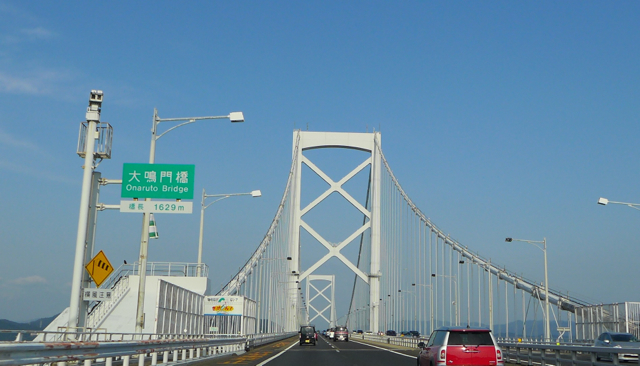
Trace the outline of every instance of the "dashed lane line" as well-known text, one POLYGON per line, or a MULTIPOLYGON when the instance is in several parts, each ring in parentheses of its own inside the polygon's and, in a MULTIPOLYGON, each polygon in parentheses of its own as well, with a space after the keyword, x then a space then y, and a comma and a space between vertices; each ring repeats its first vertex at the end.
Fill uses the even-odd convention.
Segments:
POLYGON ((368 343, 364 343, 356 341, 350 340, 356 343, 368 346, 382 350, 383 350, 396 354, 411 358, 415 358, 415 356, 405 354, 391 350, 373 345, 368 343))

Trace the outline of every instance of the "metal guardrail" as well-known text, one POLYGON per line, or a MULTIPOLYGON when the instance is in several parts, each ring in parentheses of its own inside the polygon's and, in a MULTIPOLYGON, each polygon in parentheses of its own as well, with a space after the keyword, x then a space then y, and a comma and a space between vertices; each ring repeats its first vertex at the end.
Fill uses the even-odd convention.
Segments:
MULTIPOLYGON (((64 363, 72 361, 84 361, 85 365, 100 361, 109 366, 113 364, 114 359, 121 359, 124 366, 129 365, 131 358, 135 357, 140 365, 149 354, 152 365, 156 365, 160 356, 163 364, 171 364, 179 361, 183 364, 234 353, 243 353, 254 347, 288 338, 297 333, 264 334, 245 336, 230 335, 200 336, 178 336, 151 334, 123 334, 94 333, 92 334, 82 334, 89 340, 77 341, 37 342, 0 342, 0 365, 20 365, 50 363, 64 363), (143 339, 113 341, 117 338, 131 337, 135 335, 143 339), (96 336, 100 336, 101 340, 96 340, 96 336)), ((32 331, 18 331, 18 334, 33 333, 32 331)), ((15 331, 1 331, 6 333, 15 331)))
POLYGON ((248 344, 249 348, 253 348, 259 346, 275 342, 292 337, 293 335, 297 336, 298 332, 291 332, 287 333, 267 334, 258 334, 250 335, 248 339, 248 344))
POLYGON ((620 365, 619 354, 640 354, 640 349, 636 348, 597 347, 581 345, 564 345, 544 344, 522 343, 508 343, 498 342, 499 346, 502 348, 503 356, 507 362, 528 365, 538 364, 542 365, 551 364, 559 366, 564 365, 603 366, 620 365), (604 355, 610 355, 611 362, 601 362, 598 358, 604 355))
POLYGON ((85 332, 80 330, 86 328, 79 328, 75 331, 69 330, 65 330, 63 326, 60 331, 45 331, 23 330, 0 330, 0 333, 16 334, 15 342, 19 342, 24 340, 26 335, 34 336, 43 335, 42 343, 61 342, 89 342, 112 341, 158 340, 167 339, 189 339, 214 338, 236 338, 240 335, 197 335, 175 334, 159 334, 137 333, 108 333, 103 329, 99 328, 91 329, 87 327, 85 332))
POLYGON ((417 344, 422 341, 426 343, 428 341, 428 337, 425 338, 421 337, 410 337, 392 336, 369 334, 362 334, 352 333, 349 338, 357 339, 361 339, 376 342, 396 345, 413 348, 417 348, 417 344))

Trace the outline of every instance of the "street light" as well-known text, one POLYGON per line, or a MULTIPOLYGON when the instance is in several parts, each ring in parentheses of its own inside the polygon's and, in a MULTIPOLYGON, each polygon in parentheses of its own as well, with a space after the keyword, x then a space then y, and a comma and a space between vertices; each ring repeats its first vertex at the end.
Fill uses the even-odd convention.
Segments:
POLYGON ((438 277, 449 278, 454 281, 455 287, 455 326, 459 325, 459 317, 458 306, 459 308, 458 299, 458 287, 457 280, 456 276, 442 275, 440 275, 433 273, 430 275, 433 277, 438 277))
MULTIPOLYGON (((155 107, 152 124, 149 164, 155 164, 155 159, 156 141, 167 133, 179 127, 201 120, 224 119, 228 119, 232 122, 244 122, 244 117, 242 112, 233 112, 228 115, 224 116, 189 117, 179 118, 159 118, 157 109, 155 107), (157 130, 158 124, 165 122, 179 122, 185 121, 170 128, 158 135, 157 130)), ((149 235, 148 231, 149 219, 149 215, 143 212, 143 218, 140 251, 140 262, 138 298, 136 317, 136 333, 142 333, 144 326, 144 301, 146 281, 146 268, 148 253, 148 245, 149 235)), ((145 201, 150 201, 150 198, 145 198, 145 201)))
POLYGON ((549 296, 548 273, 547 256, 547 252, 546 237, 541 241, 525 240, 521 239, 507 238, 504 240, 507 242, 517 241, 529 243, 542 250, 544 254, 544 266, 545 288, 545 311, 546 315, 545 324, 545 333, 544 331, 545 342, 550 342, 550 325, 549 302, 549 296), (539 244, 543 244, 541 248, 539 244))
POLYGON ((430 291, 430 333, 432 333, 434 329, 434 325, 433 323, 434 319, 433 302, 433 289, 432 285, 418 284, 412 283, 412 286, 419 286, 428 287, 430 291))
MULTIPOLYGON (((417 330, 417 294, 415 290, 406 290, 400 295, 405 294, 409 294, 413 296, 414 296, 414 301, 413 316, 414 314, 413 329, 411 330, 417 330)), ((410 305, 408 301, 406 299, 405 306, 407 309, 407 318, 410 314, 409 309, 410 305)), ((410 324, 410 323, 409 319, 405 319, 407 325, 406 328, 409 328, 410 324)), ((412 284, 413 287, 416 284, 412 284)))
POLYGON ((256 190, 246 193, 220 194, 207 195, 204 188, 203 189, 201 205, 201 215, 200 222, 199 241, 198 258, 197 277, 200 277, 202 272, 202 257, 203 237, 204 215, 206 209, 214 203, 227 198, 237 196, 244 196, 261 197, 261 190, 256 190), (217 197, 219 198, 206 205, 205 204, 205 200, 209 197, 217 197))
POLYGON ((606 205, 609 203, 625 205, 632 208, 639 210, 640 210, 640 204, 632 203, 621 202, 613 201, 609 201, 608 199, 604 198, 600 197, 602 198, 599 198, 597 203, 601 205, 606 205))

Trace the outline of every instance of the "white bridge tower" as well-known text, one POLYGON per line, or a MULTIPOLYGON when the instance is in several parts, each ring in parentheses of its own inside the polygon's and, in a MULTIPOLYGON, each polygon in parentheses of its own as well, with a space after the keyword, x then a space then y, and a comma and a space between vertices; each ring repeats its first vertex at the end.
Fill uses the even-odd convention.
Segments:
MULTIPOLYGON (((379 332, 380 298, 380 215, 381 159, 379 151, 381 140, 380 133, 350 133, 295 131, 293 138, 293 160, 298 163, 294 170, 292 199, 294 200, 291 206, 293 221, 291 227, 289 246, 292 259, 290 263, 291 272, 289 284, 291 292, 295 292, 300 282, 311 275, 322 265, 334 256, 340 260, 369 286, 370 330, 379 332), (336 245, 331 244, 303 220, 304 215, 334 192, 338 193, 368 218, 363 225, 346 238, 336 245), (360 164, 338 181, 334 181, 303 154, 307 150, 321 148, 346 148, 368 152, 369 156, 360 164), (301 184, 303 163, 329 184, 329 188, 305 207, 300 207, 301 184), (370 236, 371 259, 366 273, 341 254, 341 250, 355 239, 362 235, 370 236), (304 229, 327 249, 328 253, 308 268, 300 269, 300 227, 304 229), (370 210, 363 206, 341 187, 367 166, 370 166, 371 178, 369 183, 370 201, 370 210)), ((290 304, 293 315, 300 304, 290 304)), ((290 316, 291 322, 289 329, 295 330, 294 318, 290 316)))

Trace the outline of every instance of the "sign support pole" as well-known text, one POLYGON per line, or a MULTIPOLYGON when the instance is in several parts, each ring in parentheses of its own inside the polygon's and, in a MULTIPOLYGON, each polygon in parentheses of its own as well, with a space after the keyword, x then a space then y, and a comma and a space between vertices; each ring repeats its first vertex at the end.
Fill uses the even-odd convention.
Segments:
MULTIPOLYGON (((99 196, 101 173, 93 171, 90 200, 88 215, 85 254, 83 263, 89 263, 94 256, 95 238, 97 219, 97 208, 99 196)), ((87 311, 88 302, 81 300, 80 304, 78 322, 78 327, 85 327, 86 323, 87 311)), ((91 282, 90 276, 86 271, 82 271, 82 288, 88 288, 91 282)))
MULTIPOLYGON (((143 212, 142 228, 139 263, 139 282, 138 299, 136 317, 136 333, 142 333, 144 328, 145 319, 144 309, 144 305, 146 281, 146 272, 148 251, 149 233, 149 214, 143 212)), ((155 155, 157 124, 158 115, 157 114, 157 109, 154 108, 154 112, 152 124, 152 135, 150 149, 149 164, 154 164, 155 160, 155 155)), ((150 198, 145 198, 145 201, 150 201, 150 198)))
MULTIPOLYGON (((185 118, 167 118, 163 119, 159 118, 158 113, 156 108, 154 108, 154 113, 152 122, 149 164, 154 164, 155 160, 156 140, 170 131, 184 125, 193 123, 199 120, 218 119, 229 119, 233 122, 244 122, 244 117, 242 112, 233 112, 226 116, 189 117, 185 118), (176 122, 178 121, 186 121, 168 129, 159 135, 157 133, 157 125, 162 122, 176 122)), ((140 257, 139 261, 140 265, 139 273, 140 277, 139 285, 137 311, 136 316, 136 333, 142 333, 144 326, 144 303, 147 259, 148 251, 148 247, 149 235, 148 237, 149 214, 143 212, 143 223, 141 239, 140 253, 140 257)), ((145 198, 145 201, 151 201, 151 198, 145 198)))
POLYGON ((87 233, 87 226, 89 211, 89 205, 91 189, 91 184, 94 167, 94 156, 95 142, 98 137, 97 124, 100 119, 100 114, 103 95, 101 91, 92 91, 90 95, 89 106, 87 109, 86 118, 88 125, 86 132, 86 143, 83 178, 78 225, 71 289, 71 294, 69 312, 68 331, 73 330, 78 327, 80 306, 82 300, 81 296, 82 290, 82 280, 83 274, 87 233))

